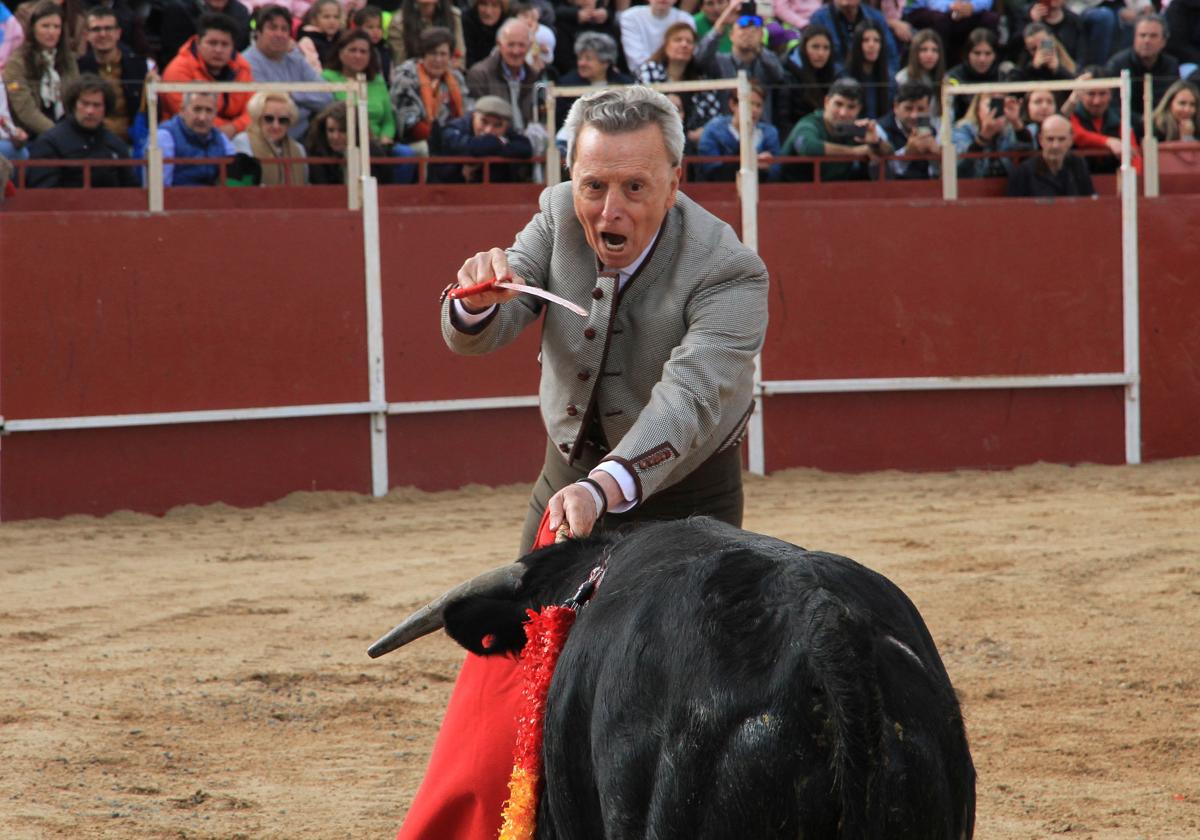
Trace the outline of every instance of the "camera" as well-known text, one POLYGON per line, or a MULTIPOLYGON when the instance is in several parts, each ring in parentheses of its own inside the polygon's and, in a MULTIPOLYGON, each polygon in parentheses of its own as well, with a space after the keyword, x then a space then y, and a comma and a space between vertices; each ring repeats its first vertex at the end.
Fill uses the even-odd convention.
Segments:
POLYGON ((759 4, 753 0, 745 0, 739 4, 738 17, 747 16, 764 17, 763 11, 760 11, 759 4))
POLYGON ((836 143, 848 145, 861 142, 862 136, 862 129, 853 122, 836 123, 831 126, 830 135, 830 141, 836 143))

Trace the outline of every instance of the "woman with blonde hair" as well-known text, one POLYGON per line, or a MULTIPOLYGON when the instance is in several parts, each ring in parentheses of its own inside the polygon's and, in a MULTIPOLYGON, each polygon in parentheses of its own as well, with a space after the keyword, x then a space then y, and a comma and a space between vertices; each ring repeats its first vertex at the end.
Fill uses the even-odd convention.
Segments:
POLYGON ((234 138, 234 147, 238 152, 252 156, 260 162, 262 170, 261 185, 266 186, 291 185, 304 185, 308 179, 307 165, 301 160, 282 162, 286 159, 306 157, 305 148, 287 134, 298 119, 298 108, 288 94, 273 92, 258 92, 249 101, 247 108, 250 119, 248 129, 234 138))
POLYGON ((1153 112, 1152 121, 1155 135, 1161 142, 1188 141, 1195 142, 1200 139, 1197 111, 1200 106, 1200 88, 1189 81, 1181 79, 1174 82, 1168 89, 1153 112))
MULTIPOLYGON (((971 100, 966 115, 956 123, 953 132, 953 141, 957 154, 1011 152, 1030 148, 1029 144, 1021 142, 1015 126, 1020 125, 1020 102, 1013 97, 1007 97, 976 94, 971 100)), ((1017 164, 1012 157, 979 157, 959 160, 958 177, 967 178, 1008 176, 1017 164)))

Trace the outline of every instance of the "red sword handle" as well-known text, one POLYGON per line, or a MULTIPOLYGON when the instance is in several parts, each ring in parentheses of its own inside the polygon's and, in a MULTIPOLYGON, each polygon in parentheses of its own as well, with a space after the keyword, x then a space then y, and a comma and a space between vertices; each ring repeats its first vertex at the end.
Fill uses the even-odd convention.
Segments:
POLYGON ((465 287, 458 287, 451 289, 448 293, 449 299, 462 299, 489 291, 493 289, 497 281, 496 277, 471 286, 465 287))

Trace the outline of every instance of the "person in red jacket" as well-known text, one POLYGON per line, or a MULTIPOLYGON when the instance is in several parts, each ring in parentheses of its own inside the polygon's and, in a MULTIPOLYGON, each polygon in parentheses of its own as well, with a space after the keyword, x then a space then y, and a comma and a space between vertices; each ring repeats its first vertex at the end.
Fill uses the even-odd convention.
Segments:
MULTIPOLYGON (((229 81, 245 82, 254 80, 250 64, 234 48, 238 30, 236 22, 223 13, 203 14, 197 23, 197 34, 186 42, 165 69, 163 76, 164 82, 229 81)), ((247 106, 252 93, 220 93, 216 127, 229 137, 246 130, 250 121, 247 106)), ((162 93, 161 97, 164 120, 180 112, 183 95, 178 93, 162 93)))
MULTIPOLYGON (((1078 102, 1070 113, 1075 149, 1100 149, 1108 151, 1110 155, 1086 157, 1091 173, 1115 173, 1120 166, 1121 150, 1121 129, 1120 110, 1113 101, 1113 89, 1094 89, 1077 92, 1078 102)), ((1142 161, 1137 139, 1139 128, 1135 123, 1131 132, 1132 164, 1140 176, 1142 169, 1142 161)), ((1089 67, 1080 78, 1106 78, 1103 68, 1089 67)))

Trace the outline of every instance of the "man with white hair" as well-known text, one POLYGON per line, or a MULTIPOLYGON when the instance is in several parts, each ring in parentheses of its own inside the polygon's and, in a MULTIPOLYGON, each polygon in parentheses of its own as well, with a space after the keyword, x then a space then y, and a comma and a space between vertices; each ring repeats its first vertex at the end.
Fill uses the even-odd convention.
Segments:
POLYGON ((509 103, 513 111, 513 127, 522 132, 530 123, 539 123, 539 118, 536 112, 535 89, 537 83, 545 78, 545 71, 535 71, 526 61, 532 40, 528 25, 519 19, 511 18, 501 25, 496 36, 497 47, 491 55, 468 68, 466 79, 471 98, 478 100, 485 96, 497 96, 509 103))
MULTIPOLYGON (((754 358, 762 347, 767 319, 768 276, 764 264, 725 224, 678 191, 684 135, 678 111, 665 96, 642 86, 608 88, 578 99, 567 118, 570 181, 543 191, 539 210, 509 249, 493 248, 468 258, 446 293, 497 278, 546 290, 588 310, 586 317, 531 295, 498 288, 457 299, 444 296, 441 317, 443 337, 455 352, 479 355, 507 345, 535 321, 542 320, 540 406, 548 438, 545 460, 531 498, 521 550, 528 550, 545 509, 552 529, 565 522, 576 537, 618 524, 707 514, 739 526, 742 518, 741 442, 753 407, 754 358)), ((512 660, 469 656, 461 673, 424 781, 398 837, 496 837, 516 733, 513 711, 521 686, 512 660)))

